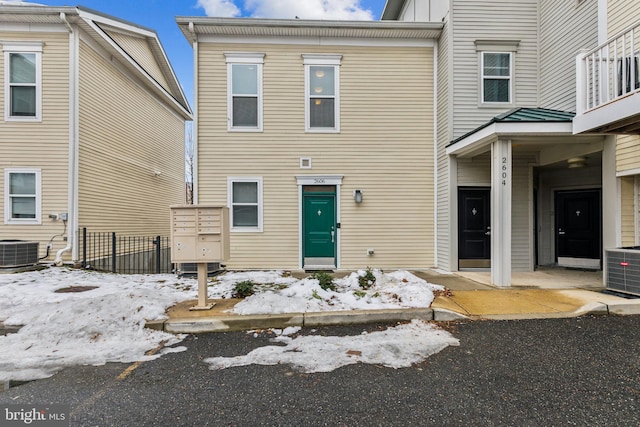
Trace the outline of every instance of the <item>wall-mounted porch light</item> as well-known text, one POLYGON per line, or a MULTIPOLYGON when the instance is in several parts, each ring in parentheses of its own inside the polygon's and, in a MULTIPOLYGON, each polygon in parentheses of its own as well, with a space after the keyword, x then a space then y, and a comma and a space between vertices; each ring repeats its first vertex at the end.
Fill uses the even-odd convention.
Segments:
POLYGON ((353 194, 355 203, 362 203, 363 199, 363 194, 361 190, 357 189, 355 189, 353 194))

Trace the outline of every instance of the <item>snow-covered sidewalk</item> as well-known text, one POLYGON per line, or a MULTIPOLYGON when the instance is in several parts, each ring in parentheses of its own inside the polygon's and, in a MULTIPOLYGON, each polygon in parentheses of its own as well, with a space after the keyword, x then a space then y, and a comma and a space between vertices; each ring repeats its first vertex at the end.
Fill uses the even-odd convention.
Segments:
MULTIPOLYGON (((166 309, 179 302, 197 298, 197 280, 170 275, 120 275, 62 268, 50 268, 41 271, 0 275, 0 321, 7 325, 21 325, 21 329, 16 333, 0 337, 0 381, 37 379, 50 376, 64 367, 84 364, 99 365, 109 362, 128 362, 150 360, 175 350, 166 349, 152 355, 145 355, 150 349, 178 344, 184 337, 144 328, 146 321, 166 319, 166 309)), ((233 307, 235 314, 277 313, 413 307, 429 307, 436 291, 443 291, 442 287, 430 284, 406 271, 385 273, 373 269, 374 281, 361 288, 358 275, 364 275, 365 270, 334 281, 335 290, 323 289, 317 279, 288 277, 280 271, 227 273, 214 279, 209 287, 209 298, 230 298, 236 291, 236 283, 250 282, 255 293, 233 307)), ((347 362, 379 363, 388 366, 399 353, 406 352, 409 363, 424 357, 437 350, 415 349, 416 344, 438 349, 458 343, 453 337, 425 322, 414 322, 411 327, 404 325, 388 329, 385 334, 369 334, 356 339, 352 337, 330 337, 332 342, 314 339, 311 348, 321 347, 327 359, 335 358, 325 353, 331 349, 337 353, 335 359, 344 359, 343 349, 363 340, 368 344, 357 344, 363 348, 389 347, 395 349, 387 356, 379 351, 381 359, 356 356, 371 353, 362 349, 349 352, 347 362), (342 340, 350 344, 335 344, 342 340)), ((280 338, 281 343, 303 338, 280 338)), ((210 363, 217 368, 221 367, 214 357, 210 363)), ((306 365, 299 360, 291 363, 301 366, 306 365)), ((272 355, 269 364, 280 359, 272 355)), ((311 350, 308 357, 318 352, 311 350)), ((284 358, 278 363, 289 363, 284 358)), ((282 358, 289 352, 283 351, 282 358)))

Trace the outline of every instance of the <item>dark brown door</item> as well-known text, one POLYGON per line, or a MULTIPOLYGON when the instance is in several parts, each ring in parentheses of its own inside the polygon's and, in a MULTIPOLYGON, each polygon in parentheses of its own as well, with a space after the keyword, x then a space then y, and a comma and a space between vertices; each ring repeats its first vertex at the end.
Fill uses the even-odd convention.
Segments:
POLYGON ((593 267, 598 268, 600 264, 601 244, 601 195, 600 190, 582 190, 580 191, 558 191, 555 196, 556 214, 556 257, 559 265, 573 267, 593 267))
POLYGON ((490 239, 490 188, 482 187, 468 187, 466 188, 459 188, 458 211, 458 228, 459 242, 458 246, 459 264, 459 268, 486 268, 490 267, 490 239))

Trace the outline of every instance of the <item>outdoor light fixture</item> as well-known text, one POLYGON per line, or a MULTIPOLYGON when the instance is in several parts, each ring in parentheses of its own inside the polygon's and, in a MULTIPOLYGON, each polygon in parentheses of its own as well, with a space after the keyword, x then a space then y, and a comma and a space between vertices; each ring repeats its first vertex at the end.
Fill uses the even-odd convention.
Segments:
POLYGON ((363 194, 361 190, 357 189, 355 189, 353 194, 355 202, 356 203, 362 203, 363 199, 363 194))
POLYGON ((588 160, 584 157, 572 157, 574 158, 570 158, 567 160, 568 168, 581 168, 586 166, 586 161, 588 160))

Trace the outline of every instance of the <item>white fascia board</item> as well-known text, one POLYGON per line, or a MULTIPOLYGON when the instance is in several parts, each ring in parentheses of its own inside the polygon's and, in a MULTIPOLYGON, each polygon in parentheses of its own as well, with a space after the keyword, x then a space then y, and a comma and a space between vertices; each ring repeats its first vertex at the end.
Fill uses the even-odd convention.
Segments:
POLYGON ((475 150, 482 146, 487 145, 493 140, 497 138, 496 133, 496 123, 494 123, 474 133, 446 148, 446 155, 458 155, 463 154, 468 151, 475 150))
POLYGON ((499 139, 511 139, 523 136, 538 136, 541 138, 548 136, 565 135, 569 136, 573 135, 571 122, 502 122, 500 123, 493 123, 456 143, 446 149, 446 155, 461 155, 471 151, 475 151, 484 146, 488 145, 491 141, 499 139))
POLYGON ((124 32, 134 33, 144 37, 157 37, 157 34, 152 30, 119 20, 114 17, 109 17, 104 15, 92 13, 82 9, 78 9, 78 16, 87 21, 96 21, 121 30, 124 32))
POLYGON ((9 32, 32 32, 55 33, 65 33, 69 30, 61 23, 59 24, 46 24, 24 23, 2 23, 2 30, 9 32))
POLYGON ((198 41, 202 43, 255 44, 294 45, 343 46, 397 47, 435 47, 435 40, 431 39, 388 39, 366 38, 342 38, 320 37, 290 37, 267 36, 263 37, 241 36, 224 36, 198 35, 198 41))
POLYGON ((626 119, 640 113, 640 91, 601 106, 595 109, 575 117, 573 121, 573 133, 576 134, 582 133, 626 119))

